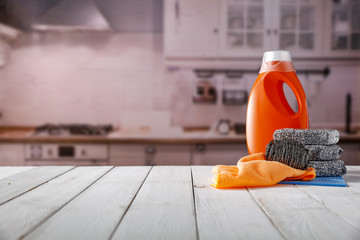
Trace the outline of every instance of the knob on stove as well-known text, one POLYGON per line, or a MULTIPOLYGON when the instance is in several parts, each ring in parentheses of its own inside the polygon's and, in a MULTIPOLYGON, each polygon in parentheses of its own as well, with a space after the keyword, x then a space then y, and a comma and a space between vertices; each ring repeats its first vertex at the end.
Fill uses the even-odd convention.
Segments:
POLYGON ((149 146, 146 146, 145 151, 146 154, 154 154, 156 151, 155 147, 151 145, 147 145, 149 146))
POLYGON ((41 158, 42 156, 42 146, 40 145, 31 145, 30 148, 30 157, 33 159, 41 158))
POLYGON ((48 151, 47 151, 49 156, 52 156, 53 154, 53 150, 52 149, 48 149, 48 151))
POLYGON ((84 149, 81 150, 81 155, 84 156, 88 155, 86 154, 86 150, 84 149))

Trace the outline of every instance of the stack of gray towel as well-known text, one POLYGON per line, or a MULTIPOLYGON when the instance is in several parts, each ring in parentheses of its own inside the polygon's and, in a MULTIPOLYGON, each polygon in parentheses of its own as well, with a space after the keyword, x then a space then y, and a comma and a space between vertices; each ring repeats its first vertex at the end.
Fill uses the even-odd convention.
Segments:
POLYGON ((298 169, 305 169, 308 167, 313 167, 316 171, 316 175, 320 177, 339 176, 345 175, 347 171, 344 162, 339 159, 343 151, 336 143, 339 141, 339 132, 335 130, 309 129, 293 129, 288 128, 284 129, 280 129, 275 131, 273 135, 274 140, 267 145, 265 155, 268 160, 278 161, 298 169))

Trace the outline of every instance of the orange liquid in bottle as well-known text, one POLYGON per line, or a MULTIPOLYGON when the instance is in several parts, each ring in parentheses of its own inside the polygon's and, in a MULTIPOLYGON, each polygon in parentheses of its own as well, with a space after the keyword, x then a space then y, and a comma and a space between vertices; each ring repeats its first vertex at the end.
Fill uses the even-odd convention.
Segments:
POLYGON ((290 128, 307 129, 309 124, 308 119, 308 114, 305 93, 300 82, 297 77, 291 60, 290 53, 285 51, 275 51, 273 52, 265 52, 262 66, 258 77, 255 82, 249 97, 246 120, 246 138, 249 155, 260 152, 265 152, 266 146, 273 138, 273 134, 275 130, 283 128, 290 128), (290 87, 296 98, 298 106, 298 111, 294 112, 286 99, 283 89, 284 82, 290 87))

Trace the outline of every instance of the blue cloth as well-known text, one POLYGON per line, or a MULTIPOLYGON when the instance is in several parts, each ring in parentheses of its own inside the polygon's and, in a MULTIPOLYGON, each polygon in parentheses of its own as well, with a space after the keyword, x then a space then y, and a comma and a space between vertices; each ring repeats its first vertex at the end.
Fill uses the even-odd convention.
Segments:
POLYGON ((338 177, 317 177, 314 179, 307 181, 301 181, 297 180, 289 181, 282 181, 278 183, 280 184, 285 184, 304 185, 313 185, 326 186, 343 187, 347 187, 345 180, 340 176, 336 176, 338 177))

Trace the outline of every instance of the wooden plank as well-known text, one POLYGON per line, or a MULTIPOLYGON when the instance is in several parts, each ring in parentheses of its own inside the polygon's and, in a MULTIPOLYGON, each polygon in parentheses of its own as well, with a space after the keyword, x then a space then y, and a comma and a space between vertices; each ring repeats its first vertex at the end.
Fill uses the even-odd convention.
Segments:
POLYGON ((0 180, 1 180, 10 176, 18 174, 18 173, 26 171, 31 169, 35 167, 0 167, 0 180))
POLYGON ((39 187, 0 206, 0 239, 17 239, 21 238, 37 226, 43 222, 83 191, 90 185, 109 171, 112 167, 78 167, 58 177, 39 187))
POLYGON ((278 228, 287 239, 353 239, 357 236, 360 236, 360 231, 355 228, 350 224, 324 206, 321 202, 317 201, 294 186, 284 185, 276 185, 276 186, 261 188, 249 188, 249 191, 278 228))
POLYGON ((38 167, 9 177, 0 181, 0 205, 13 198, 20 195, 25 192, 36 187, 65 172, 73 168, 74 167, 67 166, 65 167, 38 167))
POLYGON ((357 190, 360 191, 360 166, 346 166, 347 168, 347 174, 343 176, 344 179, 349 187, 357 190))
POLYGON ((230 189, 222 190, 216 189, 210 186, 212 179, 211 166, 192 166, 196 207, 197 219, 200 239, 283 239, 281 234, 268 218, 246 189, 230 189))
POLYGON ((340 216, 360 231, 360 210, 359 206, 360 202, 360 192, 348 187, 336 187, 302 186, 299 185, 298 188, 304 192, 308 194, 333 212, 340 216))
POLYGON ((151 167, 117 167, 111 171, 93 185, 45 222, 23 239, 34 239, 38 240, 45 239, 84 239, 88 240, 93 239, 108 239, 131 202, 143 182, 151 167))
POLYGON ((153 168, 136 197, 114 234, 112 239, 196 239, 196 225, 192 190, 191 171, 190 167, 180 167, 158 166, 153 168))

